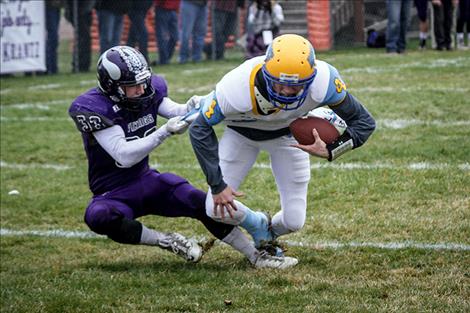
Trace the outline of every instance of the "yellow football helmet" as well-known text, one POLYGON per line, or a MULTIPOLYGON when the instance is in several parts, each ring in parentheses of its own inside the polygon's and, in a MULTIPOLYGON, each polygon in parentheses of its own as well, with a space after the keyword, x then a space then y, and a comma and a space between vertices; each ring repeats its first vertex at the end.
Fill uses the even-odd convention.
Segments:
POLYGON ((267 49, 265 62, 262 68, 263 75, 266 82, 267 88, 271 103, 278 108, 285 110, 291 110, 296 109, 301 106, 304 102, 308 93, 308 89, 316 74, 315 63, 315 53, 313 47, 309 41, 299 35, 291 34, 286 34, 275 38, 267 49), (276 84, 291 86, 301 86, 302 88, 297 94, 288 96, 277 93, 273 87, 276 84))

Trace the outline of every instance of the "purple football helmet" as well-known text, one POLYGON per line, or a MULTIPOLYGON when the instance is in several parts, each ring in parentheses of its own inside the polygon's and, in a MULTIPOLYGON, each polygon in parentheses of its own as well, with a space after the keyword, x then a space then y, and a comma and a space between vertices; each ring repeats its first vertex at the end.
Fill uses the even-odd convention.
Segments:
POLYGON ((97 69, 98 86, 100 90, 115 102, 125 109, 133 111, 139 111, 148 105, 155 93, 155 91, 151 84, 151 69, 142 53, 132 47, 124 46, 116 46, 109 49, 102 54, 98 60, 97 69), (136 98, 130 98, 126 96, 125 92, 121 86, 134 86, 135 85, 144 84, 145 93, 136 98))

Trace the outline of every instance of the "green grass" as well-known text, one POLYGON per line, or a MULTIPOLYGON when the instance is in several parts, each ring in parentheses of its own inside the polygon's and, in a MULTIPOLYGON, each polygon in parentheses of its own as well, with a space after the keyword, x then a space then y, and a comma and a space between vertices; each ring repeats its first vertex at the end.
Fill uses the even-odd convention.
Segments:
MULTIPOLYGON (((344 155, 332 164, 312 157, 312 178, 309 186, 307 222, 300 232, 286 236, 285 240, 302 243, 306 246, 290 246, 288 253, 301 261, 295 268, 284 271, 256 270, 238 253, 219 243, 197 264, 189 264, 158 248, 120 245, 103 238, 78 239, 24 235, 0 237, 0 256, 1 312, 466 312, 470 311, 470 104, 469 95, 470 59, 467 52, 410 51, 406 56, 389 57, 382 50, 356 49, 324 53, 318 52, 317 57, 330 63, 338 69, 351 92, 365 105, 379 122, 379 127, 364 147, 344 155), (351 243, 393 244, 410 243, 417 245, 406 248, 353 247, 351 243), (419 248, 419 244, 462 244, 465 250, 419 248), (387 127, 386 120, 415 121, 410 126, 399 128, 387 127), (337 248, 320 243, 346 244, 337 248), (355 169, 343 168, 352 165, 363 165, 355 169), (225 305, 223 300, 232 300, 232 305, 225 305)), ((60 75, 48 76, 1 78, 0 167, 0 224, 2 229, 21 231, 42 230, 89 231, 83 221, 84 210, 90 197, 87 185, 87 165, 79 133, 66 114, 72 99, 95 85, 95 73, 70 74, 70 60, 66 43, 61 46, 60 75), (45 165, 68 166, 60 171, 45 165), (21 193, 16 196, 7 195, 13 188, 21 193)), ((226 61, 156 67, 154 71, 165 76, 172 99, 183 102, 193 94, 204 94, 210 91, 224 74, 242 61, 240 52, 230 52, 226 61)), ((205 180, 194 157, 187 135, 171 138, 151 154, 151 163, 160 165, 159 170, 174 172, 189 179, 197 187, 206 189, 205 180)), ((248 206, 274 214, 280 209, 274 180, 269 169, 254 168, 240 188, 246 195, 243 200, 248 206)), ((188 236, 207 237, 208 233, 198 222, 183 218, 173 219, 152 216, 141 219, 147 226, 165 231, 177 231, 188 236)), ((258 159, 258 163, 269 163, 268 156, 263 152, 258 159)))

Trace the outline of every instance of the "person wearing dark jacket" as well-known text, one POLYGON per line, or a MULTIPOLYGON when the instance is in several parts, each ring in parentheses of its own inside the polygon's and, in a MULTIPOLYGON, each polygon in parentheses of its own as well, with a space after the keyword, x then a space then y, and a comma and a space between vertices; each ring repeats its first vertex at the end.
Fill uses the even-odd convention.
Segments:
POLYGON ((148 11, 152 5, 152 0, 140 0, 138 1, 134 1, 131 3, 131 7, 128 13, 129 18, 131 22, 127 43, 127 45, 135 47, 137 43, 139 51, 143 54, 147 61, 149 60, 148 55, 148 33, 145 22, 146 22, 146 16, 148 11))
POLYGON ((132 1, 97 0, 95 8, 97 10, 98 20, 100 51, 102 53, 112 47, 120 44, 121 34, 122 34, 123 18, 124 14, 128 13, 131 7, 132 1))

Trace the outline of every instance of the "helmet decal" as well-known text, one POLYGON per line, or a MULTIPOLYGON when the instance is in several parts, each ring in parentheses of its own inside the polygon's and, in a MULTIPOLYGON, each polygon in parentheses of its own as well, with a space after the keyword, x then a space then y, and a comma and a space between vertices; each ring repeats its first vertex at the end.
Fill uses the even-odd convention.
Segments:
POLYGON ((315 53, 313 47, 314 46, 310 46, 310 52, 308 56, 308 59, 307 59, 311 67, 314 68, 315 64, 315 53))
POLYGON ((282 73, 281 71, 279 79, 280 82, 285 82, 289 83, 290 82, 297 83, 299 80, 299 74, 292 74, 282 73))
POLYGON ((138 56, 135 49, 132 49, 127 47, 123 47, 123 48, 118 50, 118 52, 126 64, 129 71, 130 71, 137 74, 141 71, 144 66, 142 62, 138 56))
POLYGON ((105 68, 109 75, 111 79, 116 80, 118 80, 121 76, 121 72, 119 67, 115 64, 111 62, 107 59, 106 55, 103 55, 103 58, 102 63, 104 68, 105 68))

